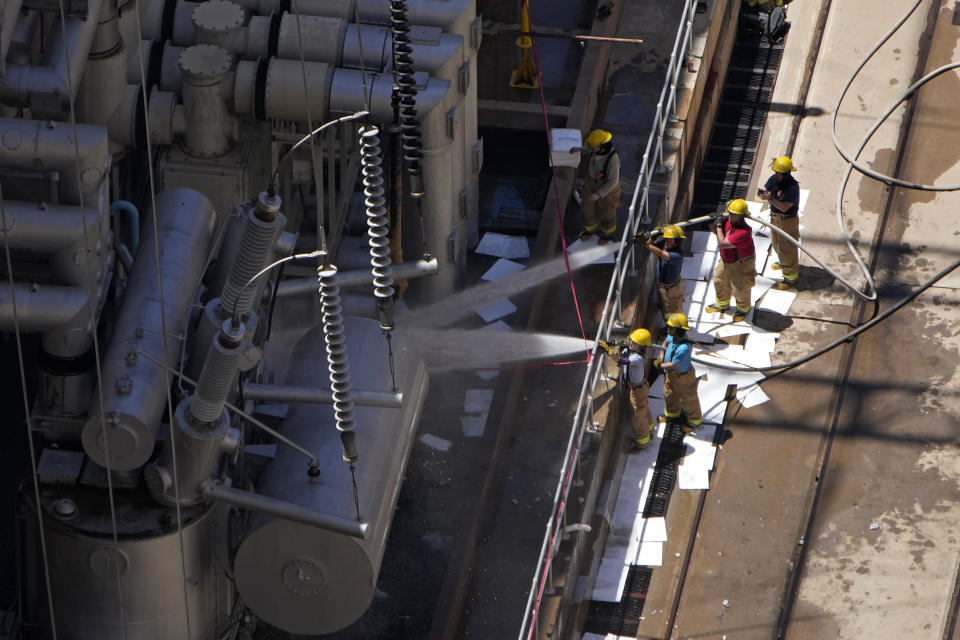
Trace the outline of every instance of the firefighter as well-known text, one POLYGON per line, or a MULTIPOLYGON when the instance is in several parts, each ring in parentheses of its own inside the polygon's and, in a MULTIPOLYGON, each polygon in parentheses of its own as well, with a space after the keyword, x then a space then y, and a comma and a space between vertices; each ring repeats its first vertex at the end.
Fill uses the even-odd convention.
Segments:
MULTIPOLYGON (((595 128, 586 139, 588 154, 586 165, 586 175, 583 181, 581 196, 581 204, 584 220, 584 229, 580 237, 584 240, 597 233, 602 242, 613 238, 617 229, 617 209, 621 201, 620 164, 619 153, 613 148, 611 132, 595 128)), ((582 147, 572 147, 571 153, 580 152, 582 147)))
MULTIPOLYGON (((799 184, 793 177, 791 172, 797 170, 788 156, 783 156, 774 160, 770 167, 774 172, 762 188, 758 189, 758 197, 769 203, 772 225, 783 231, 795 240, 799 240, 799 207, 800 191, 799 184)), ((799 277, 799 251, 797 246, 774 231, 770 240, 779 260, 772 265, 773 270, 780 270, 784 278, 775 286, 781 290, 786 290, 796 285, 799 277)))
POLYGON ((648 238, 645 246, 652 253, 658 257, 657 272, 658 291, 661 311, 665 320, 675 313, 683 313, 683 287, 681 275, 682 264, 684 256, 679 246, 680 240, 685 239, 683 229, 677 225, 668 225, 663 230, 662 235, 663 239, 661 247, 648 238))
POLYGON ((620 380, 627 388, 631 410, 630 417, 632 432, 630 447, 631 451, 637 451, 647 447, 651 441, 652 433, 655 427, 652 414, 648 406, 649 388, 645 364, 647 348, 651 347, 651 333, 646 329, 638 328, 631 333, 627 343, 609 344, 601 340, 599 344, 610 355, 616 359, 620 369, 620 380))
POLYGON ((731 291, 736 305, 733 316, 733 322, 743 321, 751 306, 751 290, 755 282, 755 250, 751 228, 744 222, 748 211, 746 200, 736 199, 730 202, 726 210, 727 216, 721 218, 719 223, 711 222, 709 226, 716 235, 719 247, 720 257, 714 272, 714 283, 716 294, 715 304, 706 307, 707 313, 724 313, 730 310, 731 291))
POLYGON ((690 330, 685 314, 675 313, 667 321, 667 336, 664 342, 665 352, 659 365, 665 376, 664 386, 665 416, 668 421, 680 422, 684 432, 692 432, 702 424, 701 408, 698 396, 698 379, 692 363, 692 346, 685 333, 690 330))

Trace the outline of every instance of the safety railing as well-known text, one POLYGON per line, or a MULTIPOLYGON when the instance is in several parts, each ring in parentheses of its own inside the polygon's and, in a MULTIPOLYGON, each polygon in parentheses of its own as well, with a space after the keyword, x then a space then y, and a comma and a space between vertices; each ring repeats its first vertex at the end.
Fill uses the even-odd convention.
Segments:
MULTIPOLYGON (((650 224, 649 197, 652 179, 657 169, 663 166, 663 146, 666 128, 671 118, 675 118, 677 85, 680 73, 685 66, 697 1, 686 0, 681 21, 667 68, 651 130, 642 159, 640 170, 629 208, 627 230, 621 240, 595 340, 607 339, 612 331, 620 322, 624 284, 627 274, 635 270, 633 252, 626 250, 640 229, 640 224, 650 224)), ((594 391, 603 374, 602 358, 592 358, 587 367, 573 421, 560 477, 531 587, 518 640, 531 640, 539 636, 538 631, 541 620, 539 615, 544 595, 552 581, 553 563, 560 547, 567 524, 567 501, 577 473, 580 453, 584 435, 592 425, 594 391)))

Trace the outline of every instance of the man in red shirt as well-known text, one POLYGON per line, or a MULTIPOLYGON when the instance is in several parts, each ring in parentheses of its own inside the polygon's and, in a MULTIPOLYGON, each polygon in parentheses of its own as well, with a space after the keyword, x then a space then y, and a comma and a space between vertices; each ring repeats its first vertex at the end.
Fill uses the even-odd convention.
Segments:
POLYGON ((719 226, 711 221, 710 228, 716 234, 720 252, 720 258, 714 272, 714 284, 716 292, 716 303, 705 308, 708 313, 722 313, 730 311, 731 291, 736 305, 733 317, 734 322, 743 321, 751 306, 751 290, 755 281, 755 249, 752 237, 752 229, 745 223, 745 217, 748 212, 746 201, 742 199, 734 199, 727 205, 727 215, 719 226))

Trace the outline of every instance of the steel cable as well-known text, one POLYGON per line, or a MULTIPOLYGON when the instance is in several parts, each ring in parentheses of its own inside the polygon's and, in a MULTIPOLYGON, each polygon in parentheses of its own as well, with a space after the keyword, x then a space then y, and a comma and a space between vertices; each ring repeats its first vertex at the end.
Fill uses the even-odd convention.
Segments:
MULTIPOLYGON (((71 62, 71 49, 66 45, 69 41, 66 27, 67 14, 64 0, 58 0, 62 39, 65 44, 64 51, 69 117, 72 133, 81 221, 83 228, 87 229, 86 210, 84 199, 84 184, 80 169, 81 163, 71 62)), ((85 272, 90 310, 90 328, 93 345, 96 382, 99 403, 101 408, 104 404, 102 363, 97 328, 96 302, 98 298, 89 266, 92 255, 85 232, 80 238, 87 262, 85 272)), ((99 414, 100 429, 102 433, 111 524, 112 542, 119 552, 119 540, 115 496, 110 465, 110 452, 104 413, 100 409, 99 414)), ((119 607, 118 607, 122 636, 126 638, 123 591, 120 579, 120 569, 117 563, 116 570, 116 584, 119 607)), ((91 16, 89 9, 85 20, 99 20, 100 16, 91 16)), ((38 501, 38 518, 42 507, 38 501)), ((51 616, 53 596, 50 592, 51 616)), ((184 596, 186 605, 186 585, 184 584, 184 596)), ((165 327, 163 341, 167 340, 165 327)), ((100 179, 105 181, 106 173, 100 179)), ((40 526, 41 532, 43 527, 41 520, 40 526)))
MULTIPOLYGON (((37 458, 33 439, 30 403, 27 393, 27 382, 21 335, 15 294, 14 273, 9 242, 9 231, 11 227, 7 222, 7 214, 1 186, 0 188, 0 219, 4 244, 7 275, 11 293, 11 308, 14 327, 15 342, 17 347, 18 364, 25 415, 26 439, 29 451, 33 484, 34 499, 36 503, 41 555, 44 574, 44 580, 48 595, 48 610, 51 626, 52 640, 57 640, 57 632, 53 602, 54 598, 49 566, 49 557, 43 523, 42 510, 37 469, 37 458)), ((114 540, 116 544, 116 520, 114 514, 113 503, 111 499, 111 514, 114 525, 114 540)))
MULTIPOLYGON (((148 179, 154 241, 155 260, 158 278, 157 289, 159 303, 163 353, 168 353, 165 303, 158 217, 159 213, 156 206, 156 189, 154 173, 154 163, 149 122, 150 117, 146 70, 143 55, 143 47, 137 46, 141 85, 140 83, 142 105, 145 116, 144 125, 144 136, 148 169, 148 179)), ((184 602, 184 621, 188 638, 192 637, 190 621, 189 593, 187 587, 187 576, 186 557, 180 501, 178 464, 176 452, 176 429, 171 426, 169 432, 172 454, 172 480, 174 492, 174 506, 178 532, 178 541, 180 552, 180 563, 184 602)), ((171 418, 174 414, 171 384, 168 367, 164 367, 164 383, 168 414, 171 418)), ((134 2, 134 19, 138 43, 142 42, 140 3, 134 2)), ((62 6, 64 0, 60 0, 62 6)))

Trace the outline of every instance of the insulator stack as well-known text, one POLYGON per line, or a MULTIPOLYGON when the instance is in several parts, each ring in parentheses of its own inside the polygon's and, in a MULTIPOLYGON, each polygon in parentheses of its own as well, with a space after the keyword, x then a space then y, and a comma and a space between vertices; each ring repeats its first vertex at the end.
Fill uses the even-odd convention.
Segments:
POLYGON ((386 215, 382 166, 382 155, 377 127, 368 125, 360 128, 360 142, 362 173, 373 281, 382 330, 389 330, 393 328, 393 298, 394 294, 392 270, 392 262, 390 257, 388 221, 386 215))
POLYGON ((393 40, 393 59, 397 85, 400 98, 402 138, 405 158, 407 162, 412 196, 418 199, 423 197, 424 191, 421 165, 422 151, 421 133, 416 110, 416 83, 414 77, 414 68, 409 35, 410 29, 407 16, 406 0, 390 0, 390 17, 393 40))
POLYGON ((279 227, 284 223, 282 217, 278 216, 281 200, 278 196, 270 196, 263 191, 258 198, 254 212, 248 216, 240 248, 224 286, 221 298, 221 308, 226 314, 244 317, 252 308, 256 287, 248 285, 249 280, 265 266, 271 255, 279 227))
POLYGON ((211 346, 199 380, 193 402, 190 406, 190 414, 196 422, 203 424, 215 423, 219 420, 231 388, 237 369, 237 362, 241 353, 242 340, 246 330, 242 322, 234 324, 232 320, 227 320, 211 346))
POLYGON ((344 461, 353 462, 357 456, 353 441, 354 417, 353 405, 350 390, 350 377, 343 322, 343 313, 339 287, 337 283, 337 268, 332 265, 318 268, 319 289, 321 298, 323 324, 331 389, 334 402, 334 411, 337 429, 341 432, 344 461))

